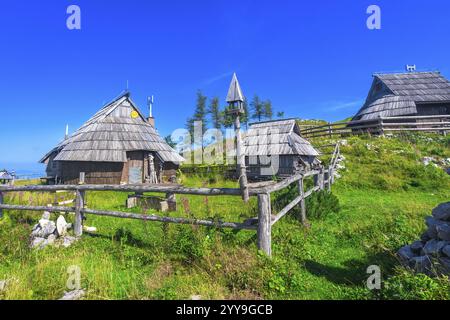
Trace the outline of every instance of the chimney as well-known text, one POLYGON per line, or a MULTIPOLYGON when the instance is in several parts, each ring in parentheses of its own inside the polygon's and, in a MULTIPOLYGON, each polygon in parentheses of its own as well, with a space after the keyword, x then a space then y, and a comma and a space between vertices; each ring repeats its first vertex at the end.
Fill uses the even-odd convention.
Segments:
POLYGON ((147 98, 147 102, 149 107, 149 117, 147 118, 147 122, 154 127, 155 127, 155 120, 152 114, 152 110, 154 99, 153 94, 152 96, 147 98))
POLYGON ((416 66, 415 64, 413 65, 406 65, 406 71, 411 72, 417 71, 416 70, 416 66))

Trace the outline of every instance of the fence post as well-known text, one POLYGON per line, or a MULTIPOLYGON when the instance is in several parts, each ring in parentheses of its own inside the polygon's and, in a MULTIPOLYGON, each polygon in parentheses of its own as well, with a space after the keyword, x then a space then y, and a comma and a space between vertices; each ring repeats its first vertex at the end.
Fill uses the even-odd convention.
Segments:
MULTIPOLYGON (((0 205, 3 204, 3 193, 4 192, 0 191, 0 205)), ((0 208, 0 218, 4 217, 3 216, 3 209, 0 208)))
POLYGON ((258 194, 258 228, 257 232, 258 244, 258 249, 261 250, 270 257, 271 255, 271 213, 270 198, 270 194, 258 194))
POLYGON ((328 169, 328 176, 327 174, 328 182, 328 191, 331 192, 332 176, 332 168, 331 165, 328 169))
POLYGON ((304 182, 302 177, 298 182, 299 194, 300 196, 301 194, 302 198, 300 201, 300 220, 303 225, 305 225, 307 224, 306 213, 306 208, 304 194, 305 196, 304 187, 304 182))
POLYGON ((82 235, 83 221, 83 214, 81 211, 84 207, 84 205, 85 191, 77 189, 76 192, 75 213, 74 230, 75 236, 79 237, 82 235))

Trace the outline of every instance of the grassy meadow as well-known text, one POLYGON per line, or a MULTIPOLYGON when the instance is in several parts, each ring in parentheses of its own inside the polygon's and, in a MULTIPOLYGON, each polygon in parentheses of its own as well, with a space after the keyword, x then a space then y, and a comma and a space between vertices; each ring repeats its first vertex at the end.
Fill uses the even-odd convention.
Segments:
MULTIPOLYGON (((81 268, 81 285, 87 292, 86 299, 188 299, 193 295, 200 295, 202 299, 450 299, 450 285, 448 279, 414 274, 400 266, 395 256, 398 248, 417 239, 425 229, 424 218, 437 204, 450 200, 450 177, 443 170, 432 165, 424 166, 419 159, 430 155, 438 160, 450 158, 450 137, 415 134, 392 138, 350 137, 341 148, 346 168, 340 171, 341 177, 333 187, 332 193, 339 202, 339 212, 329 212, 325 203, 319 204, 319 210, 313 199, 308 201, 308 209, 314 205, 319 213, 310 217, 311 228, 305 228, 299 223, 296 212, 291 212, 273 227, 273 257, 269 259, 256 250, 256 232, 140 221, 88 215, 84 225, 94 226, 99 230, 95 233, 84 233, 82 239, 68 248, 48 247, 42 250, 28 249, 28 239, 32 226, 40 219, 41 213, 8 211, 0 222, 0 280, 8 279, 7 290, 0 292, 0 299, 59 299, 66 290, 67 270, 72 264, 81 268), (380 265, 383 281, 383 289, 372 291, 366 288, 367 266, 380 265)), ((178 211, 169 214, 175 216, 206 217, 238 222, 257 215, 256 198, 245 204, 237 197, 210 197, 177 195, 178 211)), ((89 192, 86 199, 89 208, 125 211, 126 193, 106 192, 89 192)), ((215 186, 236 187, 237 183, 215 176, 181 176, 182 183, 188 186, 215 186)), ((55 194, 40 194, 16 193, 7 195, 5 203, 37 203, 45 205, 54 201, 55 194)), ((276 196, 272 198, 274 207, 281 200, 276 196)), ((136 208, 134 212, 157 212, 136 208)), ((67 220, 73 220, 72 215, 67 215, 67 220)))

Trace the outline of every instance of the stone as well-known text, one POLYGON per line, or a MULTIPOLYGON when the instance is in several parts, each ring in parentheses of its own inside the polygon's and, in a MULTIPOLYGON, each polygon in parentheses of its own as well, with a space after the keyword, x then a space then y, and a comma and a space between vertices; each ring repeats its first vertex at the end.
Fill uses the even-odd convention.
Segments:
POLYGON ((409 261, 415 256, 414 252, 411 250, 411 246, 407 245, 399 249, 398 253, 397 253, 402 263, 406 265, 409 265, 409 261))
POLYGON ((450 202, 446 202, 439 205, 432 210, 432 214, 435 219, 439 220, 450 221, 450 202))
POLYGON ((432 239, 428 233, 429 232, 425 232, 421 235, 420 240, 425 243, 426 242, 432 239))
POLYGON ((410 261, 410 267, 413 269, 417 272, 422 273, 430 273, 432 268, 432 263, 429 257, 425 255, 423 256, 413 257, 410 261))
POLYGON ((450 245, 446 245, 446 246, 442 248, 442 253, 448 257, 450 258, 450 245))
POLYGON ((54 243, 56 239, 56 235, 52 234, 48 236, 47 240, 47 244, 51 245, 52 244, 54 243))
POLYGON ((77 239, 76 237, 69 236, 65 236, 64 238, 63 236, 62 246, 67 248, 68 247, 78 240, 77 239))
POLYGON ((44 248, 47 244, 47 240, 45 238, 39 237, 35 237, 31 240, 30 247, 33 248, 41 249, 44 248))
POLYGON ((450 225, 444 224, 440 225, 437 225, 436 227, 438 238, 445 241, 450 241, 450 225))
POLYGON ((42 227, 41 231, 42 237, 47 237, 51 234, 53 234, 56 230, 56 226, 55 222, 51 221, 49 221, 46 225, 42 227))
POLYGON ((60 237, 65 235, 67 234, 67 230, 68 228, 67 223, 64 217, 65 216, 60 215, 57 220, 56 222, 56 226, 57 232, 60 237))
POLYGON ((44 220, 50 220, 50 214, 51 216, 50 212, 46 211, 44 211, 44 212, 41 219, 44 220))
POLYGON ((435 218, 430 216, 425 218, 426 224, 428 226, 427 233, 431 239, 437 239, 438 237, 437 225, 438 226, 449 225, 449 224, 443 221, 435 219, 435 218))
POLYGON ((443 270, 442 271, 448 274, 450 274, 450 258, 445 257, 441 257, 439 260, 439 262, 443 270))
POLYGON ((97 232, 97 228, 96 227, 88 226, 83 226, 83 230, 87 232, 97 232))
POLYGON ((422 241, 417 241, 413 242, 410 246, 412 251, 416 254, 420 254, 421 250, 423 249, 423 245, 422 241))
POLYGON ((6 291, 7 283, 8 285, 8 280, 0 280, 0 292, 6 291))
POLYGON ((201 298, 201 295, 191 295, 190 298, 192 300, 201 300, 202 296, 201 298))
POLYGON ((434 163, 435 159, 432 157, 425 157, 421 159, 422 164, 426 166, 427 166, 434 163))
POLYGON ((63 297, 58 300, 79 300, 84 297, 85 293, 86 292, 82 289, 77 289, 79 290, 68 291, 70 292, 65 292, 63 297))
POLYGON ((424 245, 423 250, 422 250, 425 255, 429 255, 432 256, 437 257, 440 255, 441 251, 447 244, 447 242, 443 241, 439 241, 435 239, 431 239, 433 240, 430 240, 424 245))

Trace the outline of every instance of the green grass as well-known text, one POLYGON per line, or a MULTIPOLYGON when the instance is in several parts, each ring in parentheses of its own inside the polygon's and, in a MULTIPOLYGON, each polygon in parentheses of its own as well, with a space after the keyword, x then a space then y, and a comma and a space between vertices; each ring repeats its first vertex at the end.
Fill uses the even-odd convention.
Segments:
MULTIPOLYGON (((414 135, 393 139, 360 137, 348 139, 348 145, 341 148, 347 159, 341 178, 332 188, 339 201, 340 212, 317 215, 311 219, 311 229, 301 227, 295 212, 280 220, 273 228, 273 259, 257 252, 255 232, 211 229, 211 228, 138 221, 105 217, 89 216, 85 224, 99 228, 96 234, 84 234, 82 240, 69 248, 50 247, 40 251, 31 250, 26 246, 32 225, 41 217, 38 213, 8 212, 0 222, 0 279, 10 279, 8 289, 0 294, 2 299, 58 299, 66 289, 67 268, 74 264, 81 268, 81 284, 87 291, 87 299, 185 299, 198 294, 206 299, 450 299, 450 289, 448 279, 415 275, 400 266, 394 254, 398 248, 418 238, 425 228, 423 219, 438 204, 450 199, 450 177, 437 168, 423 166, 419 161, 422 156, 450 157, 449 139, 437 136, 414 135), (381 267, 384 289, 370 292, 365 286, 367 266, 375 264, 381 267)), ((208 217, 228 221, 239 221, 256 216, 256 202, 254 198, 246 205, 237 197, 210 197, 177 195, 178 209, 172 216, 208 217)), ((98 209, 124 210, 126 193, 104 192, 88 192, 87 197, 88 207, 98 209)), ((218 186, 235 187, 237 183, 214 177, 182 177, 184 185, 191 186, 218 186)), ((26 203, 31 200, 44 204, 53 201, 53 196, 21 193, 8 198, 7 202, 26 203)), ((143 211, 155 213, 150 210, 133 209, 137 212, 143 211)))

